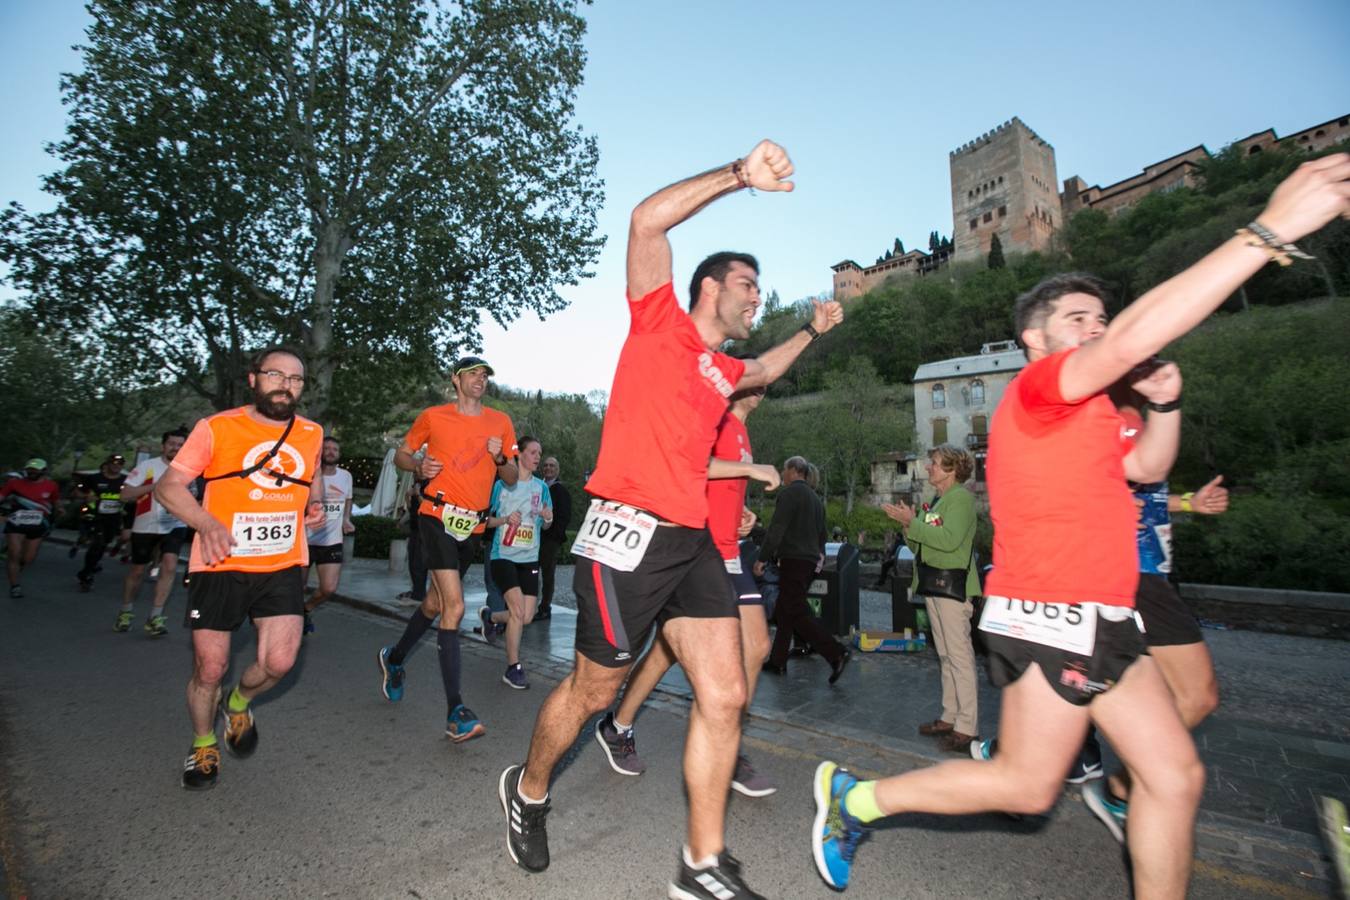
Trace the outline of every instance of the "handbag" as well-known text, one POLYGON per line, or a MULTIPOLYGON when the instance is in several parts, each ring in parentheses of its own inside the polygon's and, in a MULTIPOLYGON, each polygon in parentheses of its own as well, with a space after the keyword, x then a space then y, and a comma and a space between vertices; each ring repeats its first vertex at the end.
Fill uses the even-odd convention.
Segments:
MULTIPOLYGON (((914 593, 919 596, 944 597, 964 602, 968 599, 965 589, 970 563, 963 569, 948 569, 929 566, 922 561, 922 544, 916 557, 917 575, 917 584, 914 593)), ((973 546, 971 556, 973 562, 973 546)))

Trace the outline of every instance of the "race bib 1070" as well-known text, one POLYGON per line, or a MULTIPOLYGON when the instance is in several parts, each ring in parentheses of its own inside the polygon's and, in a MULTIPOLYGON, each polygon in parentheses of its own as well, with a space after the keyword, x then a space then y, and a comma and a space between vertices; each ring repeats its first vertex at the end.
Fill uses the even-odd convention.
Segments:
POLYGON ((584 557, 619 571, 632 572, 641 561, 659 523, 656 517, 631 507, 598 500, 592 500, 572 547, 573 555, 584 557))
POLYGON ((1095 647, 1097 608, 1096 604, 1055 604, 991 596, 986 599, 979 627, 985 632, 1033 642, 1085 656, 1091 656, 1095 647))

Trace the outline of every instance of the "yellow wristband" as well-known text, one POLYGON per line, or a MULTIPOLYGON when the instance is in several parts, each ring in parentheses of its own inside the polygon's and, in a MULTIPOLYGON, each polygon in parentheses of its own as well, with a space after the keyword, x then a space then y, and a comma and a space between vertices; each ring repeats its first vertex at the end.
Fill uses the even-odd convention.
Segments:
POLYGON ((1194 492, 1186 492, 1181 495, 1180 500, 1180 506, 1182 511, 1188 513, 1193 513, 1194 511, 1191 501, 1194 495, 1194 492))

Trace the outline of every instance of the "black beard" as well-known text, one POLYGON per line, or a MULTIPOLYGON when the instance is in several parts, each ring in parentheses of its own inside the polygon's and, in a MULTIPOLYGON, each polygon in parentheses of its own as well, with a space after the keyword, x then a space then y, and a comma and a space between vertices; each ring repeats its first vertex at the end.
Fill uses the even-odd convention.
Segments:
POLYGON ((277 421, 287 421, 295 415, 296 402, 290 394, 284 391, 276 391, 268 392, 255 388, 254 393, 254 404, 259 413, 265 417, 277 421))

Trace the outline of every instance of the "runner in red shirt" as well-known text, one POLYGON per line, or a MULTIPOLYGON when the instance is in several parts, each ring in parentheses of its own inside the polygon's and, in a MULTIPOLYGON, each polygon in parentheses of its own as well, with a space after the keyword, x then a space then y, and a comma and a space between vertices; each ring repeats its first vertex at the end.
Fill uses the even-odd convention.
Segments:
MULTIPOLYGON (((772 465, 755 464, 745 420, 760 404, 765 390, 759 386, 733 395, 731 407, 722 418, 709 467, 707 487, 708 528, 737 596, 748 699, 753 697, 761 667, 769 652, 770 638, 762 594, 753 574, 741 563, 740 540, 754 527, 755 515, 744 505, 749 478, 764 482, 770 491, 779 486, 780 476, 772 465)), ((636 752, 633 724, 643 703, 677 660, 661 631, 629 678, 620 705, 597 724, 596 737, 612 769, 622 775, 641 775, 647 768, 636 752)), ((746 796, 761 797, 775 793, 778 785, 768 777, 755 769, 743 752, 737 756, 731 787, 746 796)))
POLYGON ((1277 188, 1261 217, 1200 262, 1142 296, 1107 326, 1105 290, 1098 280, 1076 274, 1049 278, 1016 301, 1016 331, 1030 362, 1006 391, 991 428, 988 479, 995 534, 994 565, 980 627, 986 634, 991 678, 1004 689, 997 753, 990 762, 951 762, 878 781, 861 782, 831 762, 820 763, 813 783, 817 807, 812 836, 812 855, 823 878, 836 889, 847 885, 855 850, 868 822, 903 812, 958 814, 993 810, 1035 814, 1054 806, 1091 721, 1105 735, 1133 776, 1127 841, 1137 897, 1184 897, 1191 868, 1194 820, 1205 772, 1156 662, 1146 653, 1133 608, 1138 567, 1135 539, 1136 511, 1125 479, 1148 483, 1166 478, 1168 463, 1154 466, 1148 443, 1176 435, 1181 381, 1175 367, 1164 367, 1130 381, 1154 414, 1131 454, 1121 439, 1122 418, 1104 392, 1154 354, 1195 327, 1265 264, 1301 252, 1290 245, 1338 216, 1350 217, 1350 155, 1336 153, 1304 164, 1277 188))
POLYGON ((309 563, 304 528, 323 522, 323 481, 320 466, 322 428, 295 413, 305 380, 305 366, 295 350, 269 348, 255 355, 248 377, 253 403, 200 420, 155 486, 153 496, 172 515, 197 531, 190 552, 189 616, 195 663, 188 687, 188 706, 195 739, 181 775, 184 789, 209 790, 217 781, 220 758, 214 727, 217 704, 224 722, 223 737, 228 749, 240 759, 256 751, 259 735, 249 703, 284 677, 292 667, 301 641, 304 567, 309 563), (254 623, 258 654, 231 691, 222 692, 222 682, 229 665, 231 635, 248 618, 254 623), (207 480, 200 505, 188 486, 201 475, 207 480))
POLYGON ((727 899, 753 897, 723 842, 723 822, 746 697, 736 599, 706 525, 708 463, 718 426, 734 392, 772 383, 816 336, 843 319, 838 303, 817 303, 804 331, 753 360, 743 362, 716 351, 727 340, 747 337, 759 304, 758 263, 745 253, 718 253, 700 263, 691 282, 690 315, 678 307, 673 288, 669 231, 719 197, 744 188, 791 191, 792 164, 781 147, 764 140, 746 158, 667 187, 643 201, 632 214, 627 255, 627 289, 631 326, 619 360, 604 425, 597 469, 586 488, 594 497, 572 552, 579 557, 574 586, 578 607, 575 669, 546 700, 537 720, 526 766, 510 765, 498 779, 511 858, 528 871, 543 871, 550 861, 545 827, 549 778, 586 721, 609 705, 656 621, 696 691, 684 759, 690 808, 689 837, 670 897, 727 899))
POLYGON ((20 599, 24 596, 20 583, 21 570, 33 562, 42 543, 52 527, 53 513, 59 514, 63 506, 59 497, 59 488, 55 481, 46 476, 47 462, 40 457, 26 461, 24 477, 9 478, 0 488, 0 498, 8 509, 4 529, 7 545, 7 573, 11 599, 20 599))

